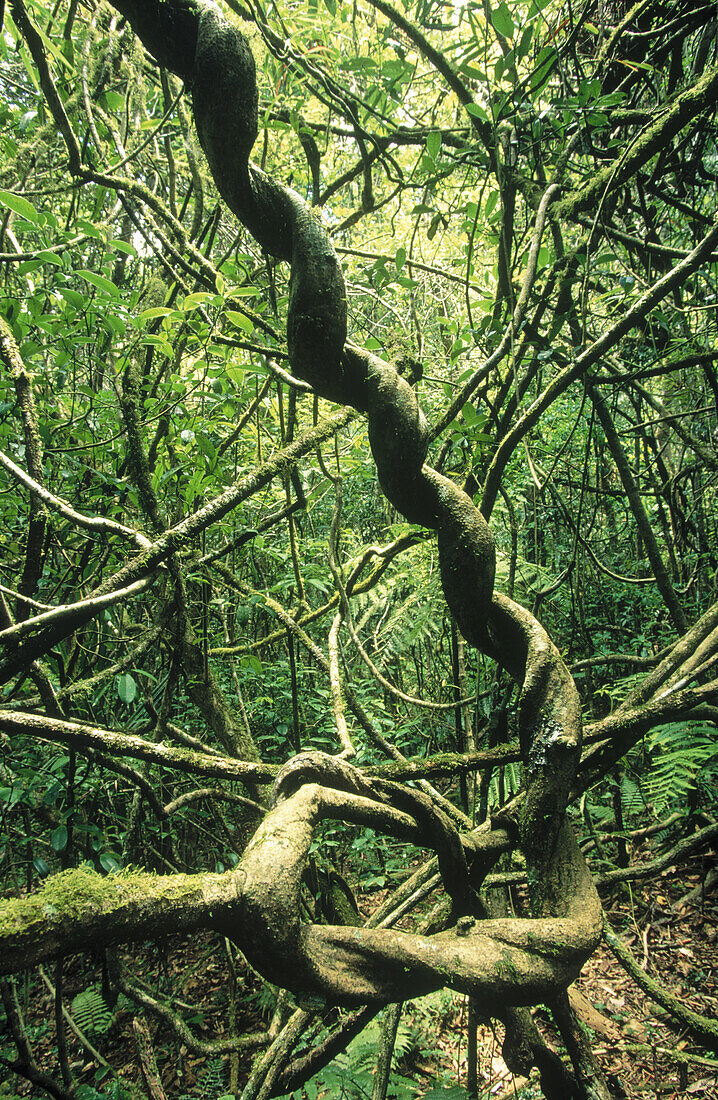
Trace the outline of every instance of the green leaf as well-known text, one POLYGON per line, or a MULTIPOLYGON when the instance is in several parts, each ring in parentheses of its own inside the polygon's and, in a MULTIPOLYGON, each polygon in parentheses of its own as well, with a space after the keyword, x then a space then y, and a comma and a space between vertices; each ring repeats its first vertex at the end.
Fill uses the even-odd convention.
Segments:
POLYGON ((405 262, 407 253, 405 247, 401 247, 397 249, 395 256, 395 264, 398 272, 403 267, 405 262))
POLYGON ((36 25, 36 32, 41 39, 46 51, 51 55, 66 72, 72 68, 70 63, 62 51, 40 27, 36 25))
POLYGON ((63 262, 61 257, 53 252, 44 250, 38 253, 37 259, 41 261, 45 264, 49 263, 58 266, 62 266, 63 262))
POLYGON ((129 706, 136 698, 138 689, 136 681, 128 672, 119 676, 117 680, 117 692, 121 701, 129 706))
POLYGON ((512 18, 505 0, 501 3, 491 14, 491 21, 498 34, 507 38, 512 37, 514 32, 514 26, 512 18))
POLYGON ((113 111, 117 111, 124 108, 125 98, 121 93, 107 90, 103 93, 103 97, 108 108, 113 111))
POLYGON ((465 105, 466 112, 473 117, 479 118, 485 121, 489 121, 489 116, 485 109, 477 103, 469 103, 465 105))
POLYGON ((133 245, 132 245, 127 242, 117 239, 112 239, 109 244, 114 250, 122 252, 130 256, 135 257, 137 252, 133 245))
POLYGON ((557 52, 555 48, 550 46, 546 46, 540 51, 535 63, 534 71, 531 78, 530 93, 535 94, 546 81, 557 59, 557 52))
POLYGON ((377 68, 377 62, 373 57, 367 56, 356 56, 347 59, 340 62, 340 67, 346 71, 358 71, 362 69, 373 69, 377 68))
POLYGON ((260 292, 256 286, 252 285, 244 285, 231 287, 230 298, 245 297, 257 297, 260 292))
POLYGON ((123 336, 126 330, 126 326, 122 318, 113 313, 105 313, 103 316, 103 323, 108 330, 118 336, 123 336))
POLYGON ((118 287, 109 279, 95 272, 85 269, 81 269, 76 273, 98 289, 107 293, 113 297, 119 297, 120 292, 118 287))
POLYGON ((34 205, 22 196, 12 192, 0 190, 0 203, 21 216, 28 221, 36 223, 41 223, 43 218, 34 205))
POLYGON ((89 299, 71 288, 59 288, 59 292, 62 298, 72 307, 77 310, 85 308, 89 303, 89 299))
POLYGON ((169 358, 172 358, 174 351, 172 345, 166 338, 151 334, 141 336, 141 343, 145 345, 152 345, 160 348, 163 353, 169 358))
POLYGON ((185 311, 189 311, 215 297, 215 296, 207 292, 195 292, 186 296, 185 297, 181 308, 185 311))
POLYGON ((64 824, 57 827, 53 832, 51 836, 51 845, 54 851, 58 853, 64 851, 67 845, 68 835, 67 827, 64 824))
POLYGON ((139 313, 136 318, 136 322, 152 320, 158 318, 167 316, 175 311, 167 307, 151 307, 139 313))
POLYGON ((494 210, 497 204, 499 197, 498 191, 494 190, 489 193, 487 198, 484 210, 485 216, 488 218, 494 210))
POLYGON ((29 274, 37 270, 43 266, 43 262, 38 259, 32 259, 24 262, 18 265, 17 270, 18 274, 23 275, 29 274))
POLYGON ((533 37, 534 30, 533 26, 529 24, 523 31, 519 45, 516 48, 516 55, 519 60, 529 55, 529 53, 533 37))
POLYGON ((100 240, 103 237, 99 227, 92 222, 84 218, 77 218, 77 228, 87 235, 100 240))
POLYGON ((436 161, 438 155, 441 148, 442 138, 440 131, 432 131, 427 135, 426 142, 426 146, 427 152, 433 161, 436 161))
POLYGON ((427 237, 430 241, 434 238, 440 225, 446 224, 443 214, 441 212, 437 212, 433 217, 427 231, 427 237))
POLYGON ((236 386, 241 388, 244 381, 244 373, 243 369, 233 364, 228 364, 225 369, 225 373, 236 386))
POLYGON ((236 328, 240 329, 250 335, 254 330, 254 323, 250 318, 243 314, 233 310, 227 310, 226 315, 231 324, 236 328))

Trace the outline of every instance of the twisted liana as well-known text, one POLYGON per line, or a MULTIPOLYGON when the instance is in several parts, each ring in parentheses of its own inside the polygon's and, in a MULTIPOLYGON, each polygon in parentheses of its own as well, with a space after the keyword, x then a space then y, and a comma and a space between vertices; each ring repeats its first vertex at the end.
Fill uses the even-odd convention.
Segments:
POLYGON ((352 406, 367 416, 370 443, 382 490, 406 520, 436 530, 443 590, 449 607, 466 639, 504 664, 519 684, 518 724, 527 786, 516 817, 519 842, 527 861, 534 917, 487 921, 468 877, 467 855, 475 842, 461 837, 421 799, 364 783, 352 767, 317 758, 292 773, 299 783, 279 788, 277 803, 251 841, 238 867, 238 906, 225 930, 268 979, 298 991, 345 1002, 400 1000, 446 984, 481 997, 488 1004, 528 1004, 567 986, 601 937, 600 906, 587 869, 564 815, 581 748, 581 715, 575 686, 553 643, 530 613, 494 591, 495 550, 488 524, 462 489, 427 465, 428 429, 412 387, 392 366, 348 341, 345 285, 339 261, 319 216, 299 195, 250 163, 250 154, 257 135, 257 91, 254 60, 246 39, 211 0, 113 0, 158 62, 179 75, 191 91, 197 131, 215 182, 226 203, 268 254, 291 263, 287 331, 291 371, 324 399, 352 406), (314 827, 326 816, 381 827, 437 850, 444 881, 453 903, 453 927, 439 934, 422 936, 394 930, 316 924, 303 920, 300 893, 314 827))

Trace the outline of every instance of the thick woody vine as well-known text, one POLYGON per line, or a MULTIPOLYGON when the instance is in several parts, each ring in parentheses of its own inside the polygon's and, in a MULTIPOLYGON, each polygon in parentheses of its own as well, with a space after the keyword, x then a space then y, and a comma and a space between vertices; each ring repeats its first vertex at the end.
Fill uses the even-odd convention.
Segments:
POLYGON ((319 219, 302 198, 252 165, 249 158, 257 133, 257 91, 253 56, 245 39, 210 0, 155 3, 115 0, 155 59, 184 80, 192 95, 196 127, 216 184, 228 205, 265 251, 291 264, 287 337, 291 371, 322 397, 367 414, 371 447, 383 492, 406 519, 437 531, 443 588, 448 605, 466 639, 502 663, 520 684, 519 725, 527 788, 514 822, 529 869, 534 917, 487 919, 477 890, 492 861, 482 856, 483 836, 462 836, 427 794, 382 781, 368 782, 348 761, 314 754, 292 760, 276 782, 274 806, 253 838, 238 868, 239 902, 226 917, 226 930, 264 976, 297 992, 348 1004, 397 1001, 447 985, 476 996, 487 1013, 560 995, 597 943, 601 930, 600 907, 586 867, 563 815, 582 744, 577 691, 555 648, 533 616, 506 598, 493 594, 494 548, 488 525, 463 490, 425 464, 429 432, 411 386, 389 364, 348 342, 344 282, 337 256, 319 219), (302 922, 299 895, 314 828, 325 817, 377 826, 434 849, 452 908, 448 929, 431 935, 302 922))

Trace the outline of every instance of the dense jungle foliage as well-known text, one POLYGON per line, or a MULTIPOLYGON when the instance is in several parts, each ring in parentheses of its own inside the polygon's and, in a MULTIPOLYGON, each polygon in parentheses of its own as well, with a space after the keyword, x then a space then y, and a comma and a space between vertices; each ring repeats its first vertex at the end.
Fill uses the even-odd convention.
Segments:
MULTIPOLYGON (((604 904, 669 867, 715 851, 718 689, 718 254, 716 121, 718 25, 714 3, 528 0, 225 0, 208 16, 209 0, 12 0, 0 5, 0 940, 0 1097, 317 1097, 489 1096, 476 1045, 477 1021, 496 1020, 505 1063, 538 1096, 604 1098, 627 1094, 603 1072, 566 989, 599 939, 583 857, 604 904), (320 349, 305 370, 296 349, 302 232, 332 244, 344 272, 349 352, 388 388, 418 398, 428 467, 454 482, 489 524, 497 549, 485 601, 463 557, 448 582, 442 520, 423 525, 391 495, 415 444, 399 429, 388 461, 380 456, 390 414, 322 385, 339 370, 320 349), (310 989, 288 955, 243 940, 244 899, 309 825, 299 816, 273 850, 284 810, 313 791, 321 802, 298 872, 296 917, 307 959, 370 957, 369 928, 400 929, 358 995, 332 995, 325 975, 310 989), (201 39, 212 19, 242 31, 257 64, 258 134, 252 148, 221 85, 208 123, 201 39), (421 1084, 409 1056, 460 1002, 469 1062, 421 1084), (386 993, 410 932, 417 944, 467 944, 467 961, 425 985, 425 956, 405 965, 416 985, 386 993), (284 214, 248 215, 232 189, 250 155, 252 199, 276 179, 300 226, 286 250, 284 214), (477 941, 510 943, 503 965, 468 958, 477 941), (565 734, 575 682, 584 722, 565 734), (552 753, 559 742, 575 755, 565 776, 552 753), (564 858, 565 817, 581 851, 564 858), (553 1023, 540 1031, 526 1006, 538 1005, 553 1023), (573 944, 574 905, 589 929, 573 944), (185 983, 189 965, 199 972, 196 998, 185 983), (401 1003, 431 989, 409 1017, 401 1003), (461 616, 482 601, 480 625, 461 616)), ((606 923, 607 945, 703 1055, 718 1054, 717 1025, 653 982, 606 923)), ((257 906, 265 915, 285 886, 270 884, 257 906)), ((447 504, 464 553, 464 511, 447 504)))

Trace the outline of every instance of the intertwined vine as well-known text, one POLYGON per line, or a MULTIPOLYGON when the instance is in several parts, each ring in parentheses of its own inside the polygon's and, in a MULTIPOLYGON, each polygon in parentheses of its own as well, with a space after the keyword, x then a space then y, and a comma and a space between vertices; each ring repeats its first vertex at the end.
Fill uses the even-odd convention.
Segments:
POLYGON ((465 638, 504 665, 520 685, 518 722, 525 772, 525 792, 499 826, 512 832, 527 860, 533 917, 488 919, 477 892, 490 864, 488 830, 462 835, 428 794, 397 785, 366 780, 348 761, 314 754, 291 761, 276 783, 275 802, 240 861, 238 906, 226 930, 261 973, 276 984, 343 1003, 398 1001, 447 985, 478 997, 486 1013, 555 996, 571 982, 600 937, 601 911, 589 874, 564 815, 581 748, 580 708, 575 686, 551 640, 530 613, 494 591, 494 543, 485 520, 462 489, 425 464, 428 444, 426 423, 410 384, 390 365, 347 341, 346 298, 341 266, 319 217, 301 197, 254 166, 248 161, 257 133, 257 92, 254 61, 246 40, 210 0, 113 0, 159 63, 179 75, 191 91, 197 131, 221 196, 266 252, 291 264, 287 338, 292 372, 327 400, 350 405, 367 415, 371 447, 383 492, 406 519, 437 531, 443 588, 447 602, 465 638), (448 929, 430 936, 380 928, 311 924, 302 919, 300 892, 315 825, 326 817, 378 827, 435 850, 444 886, 453 904, 448 929))

